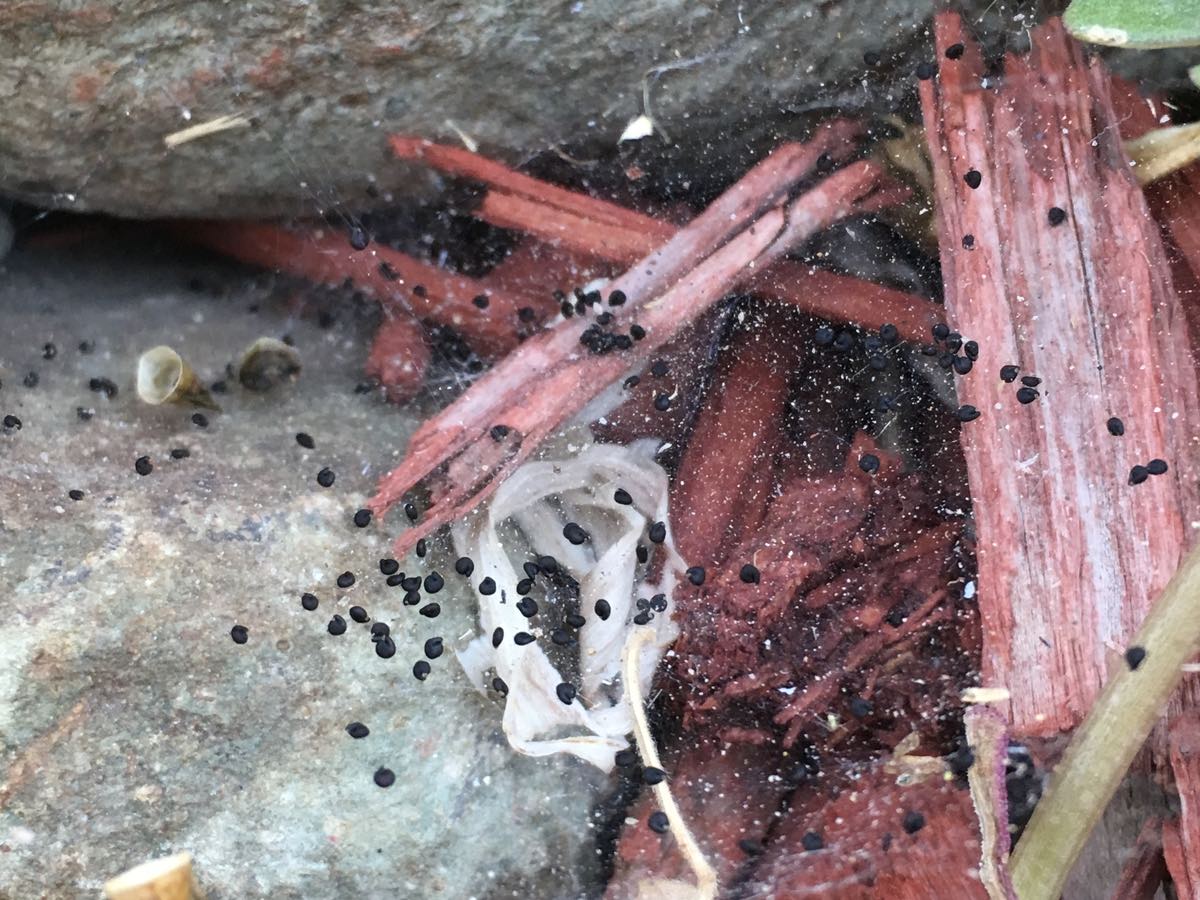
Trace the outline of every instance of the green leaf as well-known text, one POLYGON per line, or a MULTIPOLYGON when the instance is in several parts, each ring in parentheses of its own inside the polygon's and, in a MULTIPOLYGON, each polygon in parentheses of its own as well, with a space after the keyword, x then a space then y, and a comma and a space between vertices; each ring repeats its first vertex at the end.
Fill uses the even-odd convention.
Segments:
POLYGON ((1200 0, 1073 0, 1064 18, 1068 30, 1079 40, 1102 45, 1141 49, 1200 45, 1200 0))

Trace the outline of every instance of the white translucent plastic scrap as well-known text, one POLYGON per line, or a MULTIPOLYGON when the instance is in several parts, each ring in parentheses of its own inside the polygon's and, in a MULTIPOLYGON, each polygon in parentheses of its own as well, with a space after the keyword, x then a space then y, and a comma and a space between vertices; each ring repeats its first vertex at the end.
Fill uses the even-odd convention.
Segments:
POLYGON ((490 576, 503 589, 490 596, 478 595, 480 633, 457 656, 477 689, 488 689, 491 669, 509 686, 502 726, 513 748, 532 757, 568 752, 609 772, 616 752, 626 747, 633 721, 619 677, 622 649, 637 611, 635 599, 662 593, 669 599, 666 613, 656 613, 647 628, 654 628, 656 639, 647 644, 640 663, 642 690, 647 691, 658 662, 679 631, 672 619, 674 585, 687 566, 674 548, 668 520, 668 480, 665 472, 653 459, 659 442, 648 438, 626 446, 592 443, 564 458, 545 458, 525 464, 503 483, 484 510, 452 529, 456 550, 475 561, 474 583, 490 576), (580 584, 580 611, 588 621, 577 633, 581 687, 577 700, 565 705, 557 698, 556 686, 567 679, 558 672, 538 643, 517 647, 512 636, 532 625, 515 607, 519 597, 510 591, 524 575, 520 563, 540 555, 552 555, 580 584), (649 523, 668 523, 660 582, 643 581, 635 550, 649 523), (589 533, 591 539, 578 547, 569 543, 561 532, 568 521, 576 522, 589 533), (607 622, 594 615, 594 603, 603 597, 613 610, 607 622), (633 497, 633 505, 619 506, 612 497, 619 486, 633 497), (504 641, 493 649, 490 637, 496 627, 504 628, 504 641))

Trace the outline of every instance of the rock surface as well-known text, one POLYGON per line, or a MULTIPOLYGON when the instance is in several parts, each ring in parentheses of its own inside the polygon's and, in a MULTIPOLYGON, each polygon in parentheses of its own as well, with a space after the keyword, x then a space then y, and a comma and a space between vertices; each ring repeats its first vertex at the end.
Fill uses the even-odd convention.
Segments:
POLYGON ((674 139, 702 135, 726 140, 732 128, 786 121, 790 103, 828 93, 866 74, 863 51, 882 51, 888 69, 895 54, 910 48, 935 4, 932 0, 868 0, 755 4, 677 0, 633 5, 545 0, 514 5, 506 2, 337 0, 234 4, 209 0, 182 5, 172 0, 50 0, 0 7, 0 191, 46 205, 135 216, 297 214, 368 203, 367 188, 411 194, 427 177, 390 161, 384 139, 390 131, 456 141, 465 133, 485 151, 513 162, 560 143, 607 150, 642 108, 643 82, 648 83, 651 113, 674 139), (163 137, 188 126, 237 113, 255 123, 167 149, 163 137))
POLYGON ((15 253, 0 272, 0 413, 19 417, 22 426, 0 429, 0 597, 0 898, 94 896, 107 877, 153 857, 190 849, 209 898, 472 897, 577 897, 587 892, 595 854, 588 814, 604 779, 572 760, 519 758, 503 741, 499 705, 472 690, 450 653, 473 622, 472 604, 450 569, 439 619, 422 618, 383 582, 377 560, 388 555, 384 527, 354 528, 350 516, 415 428, 417 414, 353 392, 369 345, 370 319, 344 307, 327 330, 281 292, 244 273, 112 247, 15 253), (137 401, 131 380, 140 351, 169 341, 209 380, 254 337, 293 334, 306 366, 295 385, 261 396, 230 388, 205 429, 191 423, 191 409, 148 407, 137 401), (329 617, 356 602, 390 625, 399 650, 391 660, 376 657, 362 623, 337 638, 325 633, 329 617), (424 684, 409 674, 427 637, 443 635, 448 649, 424 684), (89 390, 90 378, 111 378, 119 391, 110 399, 89 390), (372 782, 378 766, 394 769, 397 782, 386 791, 372 782), (318 488, 314 475, 325 465, 338 473, 333 488, 318 488), (353 741, 343 729, 354 720, 369 725, 370 736, 353 741), (343 569, 358 573, 357 584, 342 592, 333 583, 343 569), (308 589, 321 599, 319 611, 303 611, 298 597, 308 589), (245 646, 229 639, 235 622, 250 628, 245 646), (149 455, 154 471, 139 477, 133 461, 149 455), (312 433, 315 450, 297 445, 297 431, 312 433), (190 457, 172 459, 171 448, 188 448, 190 457), (95 409, 88 421, 75 408, 95 409))

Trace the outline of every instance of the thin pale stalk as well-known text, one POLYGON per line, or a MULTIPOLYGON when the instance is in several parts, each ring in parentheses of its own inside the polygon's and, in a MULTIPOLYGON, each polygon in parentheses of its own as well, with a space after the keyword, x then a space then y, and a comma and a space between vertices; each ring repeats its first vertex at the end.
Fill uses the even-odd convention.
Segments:
POLYGON ((1191 551, 1148 615, 1130 646, 1142 647, 1147 654, 1136 669, 1126 668, 1110 680, 1072 739, 1011 860, 1010 873, 1020 900, 1054 900, 1060 896, 1071 868, 1136 754, 1157 722, 1166 702, 1184 675, 1182 667, 1194 656, 1200 644, 1200 546, 1191 551))

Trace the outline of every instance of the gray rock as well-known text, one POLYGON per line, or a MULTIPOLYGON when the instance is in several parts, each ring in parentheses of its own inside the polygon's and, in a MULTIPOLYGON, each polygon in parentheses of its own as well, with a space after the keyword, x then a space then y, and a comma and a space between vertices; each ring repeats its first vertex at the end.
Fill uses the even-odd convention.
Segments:
POLYGON ((605 780, 566 758, 534 760, 514 755, 501 734, 499 704, 472 690, 450 653, 472 624, 472 602, 449 568, 440 619, 423 619, 384 583, 377 564, 396 525, 355 529, 350 516, 412 433, 418 414, 354 393, 368 345, 370 319, 345 308, 328 331, 286 306, 294 292, 270 291, 234 271, 200 271, 195 264, 137 261, 133 248, 106 246, 64 258, 15 253, 0 280, 0 413, 19 416, 22 428, 0 430, 0 584, 5 622, 0 630, 0 897, 93 897, 108 876, 152 857, 189 849, 211 898, 471 897, 577 897, 595 881, 590 808, 605 780), (191 424, 191 409, 147 407, 137 401, 132 384, 138 352, 165 340, 176 347, 210 380, 254 337, 292 333, 306 365, 295 386, 256 396, 231 387, 205 429, 191 424), (399 650, 390 661, 376 657, 363 624, 331 638, 324 624, 354 602, 390 624, 399 650), (443 635, 448 649, 424 684, 409 674, 427 636, 443 635), (110 377, 119 388, 112 400, 88 390, 89 378, 110 377), (398 780, 386 791, 372 782, 377 766, 392 767, 398 780), (314 475, 327 464, 338 474, 332 489, 318 488, 314 475), (359 574, 355 587, 339 592, 333 581, 343 569, 359 574), (319 611, 302 611, 298 596, 307 589, 320 596, 319 611), (372 734, 353 741, 343 729, 352 721, 365 722, 372 734), (229 637, 235 622, 249 627, 249 642, 239 647, 229 637), (297 430, 312 433, 317 448, 305 451, 294 439, 297 430), (154 471, 139 477, 133 461, 150 455, 154 471), (35 388, 21 385, 31 369, 40 375, 35 388), (77 406, 96 410, 90 422, 77 417, 77 406), (48 340, 58 348, 52 360, 41 356, 48 340), (180 446, 191 456, 172 460, 169 451, 180 446), (208 287, 184 287, 198 273, 208 287))
POLYGON ((679 0, 627 5, 596 2, 386 2, 379 0, 237 4, 207 0, 182 5, 172 0, 108 0, 63 10, 56 4, 21 4, 0 13, 0 190, 41 204, 135 216, 293 214, 368 203, 367 188, 412 194, 428 177, 390 159, 385 136, 395 132, 457 142, 461 131, 490 153, 513 162, 560 143, 610 148, 630 120, 642 112, 643 84, 648 85, 652 114, 673 139, 739 139, 730 129, 760 128, 789 119, 788 104, 827 93, 864 75, 864 50, 899 51, 911 45, 934 0, 867 0, 754 4, 731 0, 705 4, 679 0), (255 125, 205 137, 168 151, 162 138, 182 128, 229 114, 249 116, 255 125))

